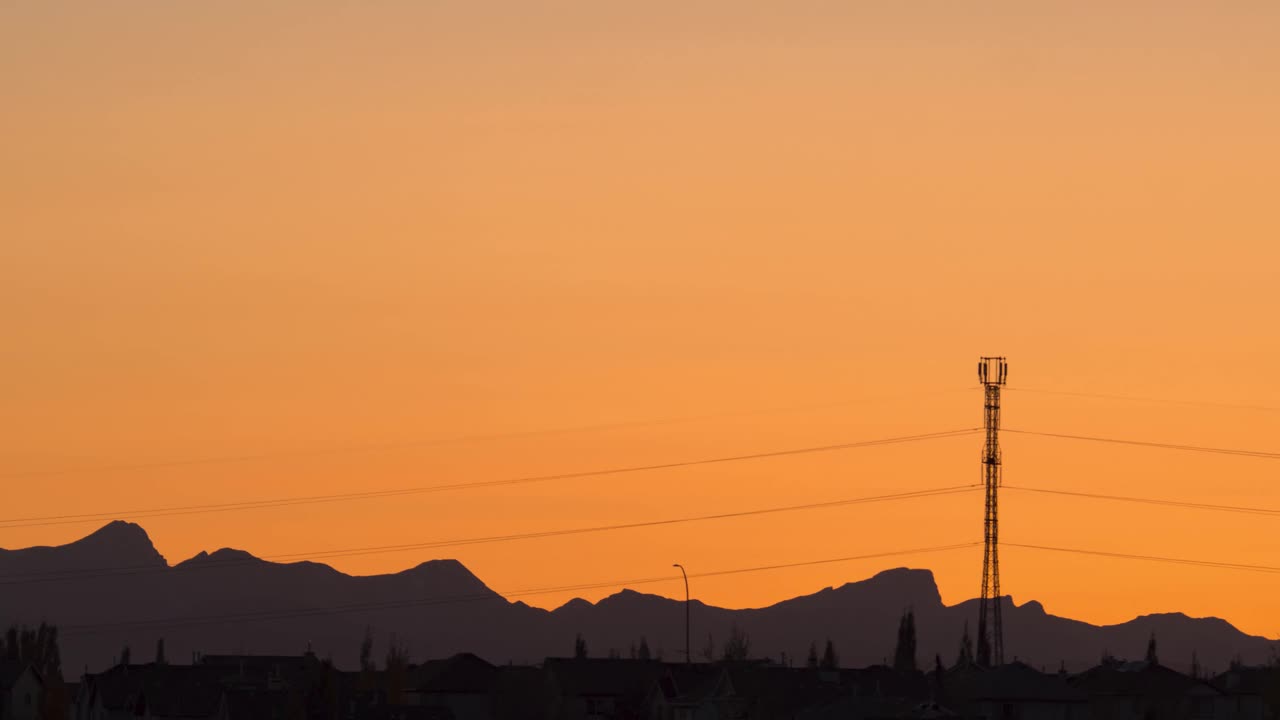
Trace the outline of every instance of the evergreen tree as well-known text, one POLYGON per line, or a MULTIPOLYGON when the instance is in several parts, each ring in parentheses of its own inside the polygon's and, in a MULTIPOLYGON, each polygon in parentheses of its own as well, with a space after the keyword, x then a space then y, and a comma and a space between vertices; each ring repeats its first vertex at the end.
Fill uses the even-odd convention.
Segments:
POLYGON ((839 659, 835 648, 832 641, 828 638, 825 647, 821 661, 820 668, 824 670, 837 670, 839 667, 839 659))
POLYGON ((1157 653, 1157 642, 1155 633, 1153 631, 1150 636, 1145 657, 1147 663, 1154 666, 1159 664, 1157 653))
POLYGON ((713 662, 716 658, 716 653, 714 641, 712 634, 709 631, 707 639, 707 643, 702 652, 703 657, 709 662, 713 662))
POLYGON ((19 628, 16 626, 11 626, 6 632, 4 645, 6 659, 13 662, 18 662, 21 657, 21 646, 19 640, 19 628))
POLYGON ((750 642, 749 637, 746 632, 740 629, 735 623, 731 625, 729 638, 726 641, 723 650, 723 656, 726 661, 743 661, 747 659, 749 654, 750 642))
POLYGON ((638 658, 643 661, 647 661, 651 659, 651 651, 646 638, 642 636, 638 650, 638 658))
MULTIPOLYGON (((58 630, 56 626, 49 625, 43 641, 41 653, 38 662, 38 666, 47 683, 50 678, 54 678, 57 684, 61 685, 63 678, 61 670, 61 663, 60 648, 58 638, 58 630)), ((43 622, 41 628, 46 627, 43 622)))
POLYGON ((812 669, 817 669, 819 666, 819 659, 817 651, 816 644, 811 642, 807 662, 807 666, 812 669))
POLYGON ((163 665, 167 664, 165 652, 165 642, 163 636, 157 640, 155 664, 159 665, 163 665))
POLYGON ((956 665, 960 667, 970 666, 975 662, 973 644, 970 634, 968 622, 966 620, 964 627, 957 658, 956 665))
POLYGON ((56 626, 42 622, 35 630, 28 627, 11 626, 0 641, 0 659, 31 664, 47 683, 53 678, 60 684, 62 679, 60 649, 58 639, 58 631, 56 626))
POLYGON ((940 703, 943 701, 945 693, 945 669, 940 654, 935 654, 934 684, 934 701, 940 703))
POLYGON ((120 656, 120 665, 129 665, 131 661, 131 651, 130 646, 126 643, 123 647, 120 656))
POLYGON ((913 610, 908 610, 901 618, 899 627, 897 644, 895 650, 893 668, 900 672, 912 672, 917 670, 916 657, 917 642, 913 610))
POLYGON ((27 627, 23 627, 20 634, 21 657, 26 658, 31 658, 37 655, 39 646, 38 637, 38 631, 27 627))
POLYGON ((575 639, 574 657, 579 660, 588 658, 588 648, 586 642, 580 632, 575 639))
POLYGON ((372 657, 374 644, 373 633, 371 626, 366 626, 364 636, 361 643, 359 659, 359 666, 362 673, 368 673, 374 671, 374 663, 372 657))
POLYGON ((636 660, 638 655, 638 649, 636 644, 633 640, 629 646, 629 658, 632 660, 636 660))
POLYGON ((977 649, 975 661, 978 666, 985 667, 990 667, 992 663, 992 650, 985 623, 985 618, 980 618, 977 637, 977 649))
POLYGON ((1198 679, 1202 678, 1202 673, 1196 651, 1193 650, 1191 661, 1191 677, 1198 679))
POLYGON ((375 662, 373 658, 374 644, 373 630, 371 626, 366 625, 359 652, 359 671, 357 686, 360 691, 368 693, 377 689, 377 672, 375 662))
POLYGON ((42 622, 37 631, 36 656, 28 659, 35 667, 43 679, 43 691, 39 713, 40 720, 63 720, 70 716, 71 695, 63 680, 57 627, 42 622))
POLYGON ((409 659, 409 654, 407 648, 397 642, 393 634, 390 640, 385 662, 385 673, 387 701, 391 705, 400 705, 404 704, 403 694, 406 688, 409 659))

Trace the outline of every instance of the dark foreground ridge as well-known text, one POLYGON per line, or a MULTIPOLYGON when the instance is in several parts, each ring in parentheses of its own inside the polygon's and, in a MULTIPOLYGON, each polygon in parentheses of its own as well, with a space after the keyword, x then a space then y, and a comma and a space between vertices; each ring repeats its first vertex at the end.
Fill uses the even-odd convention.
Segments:
MULTIPOLYGON (((354 578, 315 562, 273 563, 232 548, 201 554, 170 567, 139 526, 116 521, 85 538, 65 546, 0 551, 0 623, 33 626, 46 622, 59 627, 62 665, 68 668, 98 670, 115 665, 127 644, 138 658, 163 640, 171 659, 241 653, 289 656, 308 648, 340 669, 357 669, 360 639, 369 627, 382 642, 392 635, 419 657, 447 657, 467 652, 492 663, 532 664, 567 652, 579 633, 600 655, 621 654, 645 637, 653 658, 684 659, 684 604, 664 597, 624 590, 595 603, 576 599, 551 612, 502 598, 456 560, 435 560, 395 574, 354 578)), ((930 571, 902 568, 758 609, 733 610, 692 603, 694 659, 714 657, 735 628, 750 636, 752 658, 799 659, 830 638, 847 666, 864 667, 889 662, 899 621, 908 607, 913 613, 919 658, 955 660, 967 627, 977 618, 976 600, 946 607, 930 571)), ((1274 640, 1246 635, 1221 619, 1169 614, 1143 616, 1119 625, 1097 626, 1051 615, 1036 601, 1018 605, 1003 597, 1007 658, 1038 668, 1084 671, 1109 652, 1139 654, 1154 634, 1165 666, 1189 672, 1193 661, 1205 672, 1224 670, 1233 662, 1250 666, 1270 661, 1278 646, 1274 640)))

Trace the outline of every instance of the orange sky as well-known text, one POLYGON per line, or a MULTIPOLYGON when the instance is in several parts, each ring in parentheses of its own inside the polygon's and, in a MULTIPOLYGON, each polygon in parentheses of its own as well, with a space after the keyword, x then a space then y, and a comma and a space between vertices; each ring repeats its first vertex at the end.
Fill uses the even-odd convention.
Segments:
MULTIPOLYGON (((2 516, 12 518, 473 481, 813 445, 976 426, 982 419, 973 366, 981 353, 1010 356, 1012 386, 1280 406, 1277 274, 1280 164, 1280 7, 1273 2, 970 3, 515 2, 511 0, 70 3, 50 0, 0 6, 0 468, 7 473, 356 446, 662 418, 701 418, 657 425, 332 455, 6 480, 2 516)), ((694 515, 977 482, 981 438, 965 438, 775 460, 349 503, 150 519, 143 523, 171 562, 230 543, 260 554, 305 552, 694 515)), ((973 495, 417 553, 365 555, 333 562, 355 574, 397 570, 441 554, 458 557, 498 591, 664 574, 678 560, 696 572, 981 540, 981 497, 973 495)), ((1278 576, 1007 550, 1002 554, 1005 591, 1056 613, 1106 623, 1157 610, 1223 616, 1250 632, 1279 637, 1278 576)), ((1004 493, 1002 530, 1006 541, 1275 565, 1280 552, 1274 519, 1004 493)), ((1280 508, 1275 461, 1006 436, 1007 483, 1280 508)), ((1009 391, 1004 410, 1008 427, 1280 451, 1280 412, 1087 399, 1009 391)), ((699 580, 695 595, 726 606, 756 606, 903 564, 934 569, 948 603, 978 594, 981 550, 699 580)), ((93 525, 0 529, 2 547, 70 542, 93 525)), ((530 598, 551 607, 569 596, 530 598)))

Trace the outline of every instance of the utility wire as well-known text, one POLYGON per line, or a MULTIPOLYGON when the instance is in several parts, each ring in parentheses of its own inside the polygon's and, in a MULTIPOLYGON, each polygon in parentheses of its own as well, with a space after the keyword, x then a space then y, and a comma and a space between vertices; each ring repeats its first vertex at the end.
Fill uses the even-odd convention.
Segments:
POLYGON ((1144 441, 1125 439, 1067 434, 1004 428, 1002 432, 1053 438, 1078 440, 1156 448, 1240 456, 1267 459, 1280 459, 1280 452, 1276 452, 1199 446, 1182 444, 1144 441))
POLYGON ((1213 407, 1230 409, 1273 412, 1280 412, 1280 407, 1246 404, 1236 404, 1194 400, 1157 398, 1137 396, 1066 391, 1019 387, 1006 387, 1005 389, 1017 392, 1100 399, 1139 402, 1169 404, 1200 407, 1213 407))
MULTIPOLYGON (((271 621, 358 612, 498 600, 504 602, 509 598, 678 581, 682 576, 663 575, 636 579, 610 581, 595 583, 526 589, 500 594, 494 591, 440 598, 426 598, 275 611, 259 611, 187 618, 155 619, 66 626, 67 635, 86 635, 106 630, 157 626, 167 628, 239 622, 271 621)), ((707 578, 890 557, 940 552, 975 547, 981 543, 969 542, 948 545, 740 568, 689 574, 688 578, 707 578)))
POLYGON ((1107 494, 1071 491, 1003 484, 1002 489, 1007 490, 1091 499, 1114 501, 1191 509, 1261 515, 1275 517, 1280 515, 1280 509, 1257 507, 1224 505, 1143 497, 1111 495, 1107 494))
POLYGON ((1001 541, 1001 547, 1009 547, 1120 559, 1157 562, 1202 567, 1247 571, 1271 574, 1280 573, 1280 567, 1272 566, 1236 563, 1134 554, 1091 550, 1005 542, 1001 541))
POLYGON ((318 448, 204 457, 151 462, 124 463, 71 468, 0 473, 0 480, 51 477, 116 472, 131 472, 200 466, 245 463, 271 460, 334 456, 496 440, 513 439, 658 426, 715 419, 796 412, 875 403, 911 397, 930 396, 963 391, 969 388, 946 389, 863 398, 806 405, 723 412, 684 416, 498 433, 479 434, 413 441, 380 443, 332 448, 318 448))
POLYGON ((840 507, 873 503, 947 496, 971 492, 977 489, 976 485, 937 488, 885 495, 859 497, 812 503, 705 515, 618 524, 477 537, 397 545, 391 545, 300 553, 275 554, 243 559, 183 563, 176 566, 141 565, 0 575, 0 586, 43 582, 92 579, 132 575, 212 569, 262 564, 266 560, 295 559, 310 560, 407 551, 515 541, 633 529, 840 507))
POLYGON ((414 495, 454 490, 464 490, 653 471, 734 462, 775 458, 964 436, 978 432, 980 428, 964 429, 809 447, 796 448, 748 454, 697 459, 664 463, 502 479, 467 483, 456 483, 362 492, 294 497, 230 503, 210 504, 78 514, 40 516, 0 519, 0 530, 18 528, 96 522, 127 517, 136 519, 268 508, 414 495))

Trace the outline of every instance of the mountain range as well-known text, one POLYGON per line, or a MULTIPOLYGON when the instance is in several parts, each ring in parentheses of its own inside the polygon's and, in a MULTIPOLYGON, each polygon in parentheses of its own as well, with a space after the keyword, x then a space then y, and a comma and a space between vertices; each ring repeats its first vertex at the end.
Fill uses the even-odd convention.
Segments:
MULTIPOLYGON (((170 566, 139 525, 116 520, 81 540, 63 546, 0 550, 0 625, 51 622, 60 628, 64 673, 70 677, 111 666, 128 644, 134 662, 149 661, 162 637, 170 662, 183 662, 194 653, 299 654, 309 648, 343 667, 354 668, 365 629, 372 627, 380 654, 394 638, 417 660, 470 651, 495 663, 528 662, 572 654, 576 635, 584 637, 592 655, 627 654, 643 636, 652 650, 669 660, 684 658, 684 602, 625 589, 594 604, 577 598, 550 612, 501 597, 456 560, 434 560, 392 575, 351 576, 316 562, 272 563, 240 550, 222 549, 170 566)), ((965 625, 977 617, 977 600, 945 606, 930 570, 900 568, 762 608, 733 610, 692 602, 693 652, 698 660, 710 637, 717 648, 735 625, 749 635, 751 656, 804 662, 811 644, 832 640, 844 666, 877 664, 892 656, 899 618, 907 607, 915 612, 920 664, 931 668, 936 653, 949 665, 955 658, 965 625)), ((1264 662, 1280 649, 1280 642, 1243 633, 1222 619, 1170 614, 1146 615, 1118 625, 1098 626, 1049 614, 1038 601, 1017 605, 1003 597, 1006 657, 1049 669, 1081 669, 1096 664, 1104 653, 1139 658, 1154 632, 1162 662, 1173 667, 1189 667, 1193 651, 1204 669, 1224 669, 1231 661, 1264 662)))

